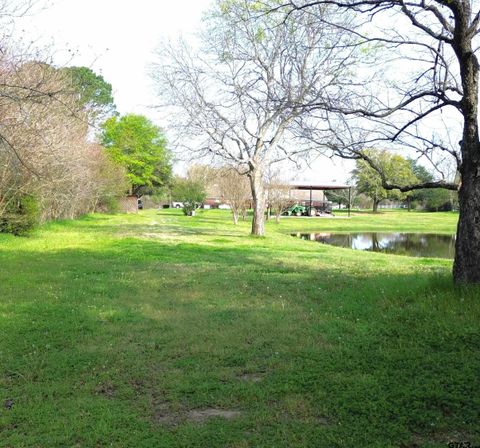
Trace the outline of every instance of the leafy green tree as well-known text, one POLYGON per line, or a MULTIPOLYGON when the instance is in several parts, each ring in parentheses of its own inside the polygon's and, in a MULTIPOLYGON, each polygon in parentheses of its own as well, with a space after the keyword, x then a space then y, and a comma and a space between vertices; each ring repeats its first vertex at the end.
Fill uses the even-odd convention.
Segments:
MULTIPOLYGON (((419 203, 425 209, 432 211, 446 211, 451 210, 458 204, 458 193, 450 190, 442 189, 419 189, 407 193, 410 197, 412 201, 419 203)), ((434 176, 425 167, 421 165, 415 160, 409 159, 413 171, 418 179, 423 183, 434 181, 434 176)))
POLYGON ((125 167, 130 184, 130 193, 139 196, 146 194, 154 194, 156 190, 161 188, 168 184, 171 178, 171 159, 170 154, 166 147, 166 140, 161 129, 143 115, 128 114, 121 117, 111 117, 102 125, 101 142, 114 161, 125 167))
MULTIPOLYGON (((406 199, 406 195, 397 190, 387 190, 383 188, 381 176, 364 160, 357 160, 355 169, 353 170, 352 174, 359 192, 364 194, 373 200, 373 211, 377 213, 380 202, 386 199, 398 200, 402 200, 406 199)), ((382 171, 390 182, 398 184, 406 184, 415 182, 417 179, 413 171, 411 163, 406 159, 400 156, 387 151, 381 150, 370 149, 364 151, 377 165, 381 167, 382 171)))
MULTIPOLYGON (((419 164, 416 160, 408 159, 414 173, 418 180, 422 182, 430 182, 434 181, 434 176, 424 166, 419 164)), ((426 204, 428 200, 430 193, 430 189, 421 189, 417 190, 414 190, 408 193, 410 202, 411 201, 421 205, 421 207, 426 208, 426 204)))
POLYGON ((97 121, 100 119, 104 119, 108 116, 115 114, 116 108, 113 97, 111 84, 106 81, 102 75, 97 74, 88 67, 77 67, 73 66, 62 69, 63 73, 67 76, 78 94, 78 105, 87 112, 93 121, 97 121))
POLYGON ((425 208, 429 211, 445 211, 452 210, 453 206, 454 198, 452 197, 456 193, 443 189, 434 189, 432 190, 426 190, 424 198, 425 198, 425 208))
POLYGON ((357 187, 353 185, 350 189, 336 190, 327 190, 324 192, 327 200, 340 205, 348 207, 350 199, 350 206, 353 207, 358 206, 357 201, 358 193, 357 187))
POLYGON ((177 177, 174 182, 172 193, 173 200, 179 201, 183 203, 183 210, 185 215, 193 215, 194 211, 199 208, 206 198, 205 183, 197 179, 177 177))

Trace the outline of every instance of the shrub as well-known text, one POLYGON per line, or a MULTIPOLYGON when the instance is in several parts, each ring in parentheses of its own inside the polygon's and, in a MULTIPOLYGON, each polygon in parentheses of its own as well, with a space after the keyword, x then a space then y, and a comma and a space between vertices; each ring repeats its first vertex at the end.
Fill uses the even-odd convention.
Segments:
POLYGON ((8 203, 5 210, 0 217, 0 232, 5 233, 11 233, 15 235, 23 235, 36 226, 39 220, 39 208, 37 199, 31 195, 24 195, 17 198, 12 198, 8 203))
POLYGON ((184 204, 183 211, 186 216, 191 216, 196 209, 201 206, 206 197, 205 187, 202 182, 189 179, 176 178, 175 180, 172 195, 176 200, 181 202, 184 204))
POLYGON ((117 196, 110 195, 106 195, 101 197, 98 202, 95 208, 95 212, 106 213, 114 214, 120 212, 120 202, 117 196))

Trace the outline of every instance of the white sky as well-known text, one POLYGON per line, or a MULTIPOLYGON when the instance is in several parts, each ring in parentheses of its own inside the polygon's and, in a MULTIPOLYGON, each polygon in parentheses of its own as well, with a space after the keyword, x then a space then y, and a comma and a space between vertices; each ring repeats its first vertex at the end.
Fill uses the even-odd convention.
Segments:
MULTIPOLYGON (((88 66, 97 73, 102 74, 106 81, 112 84, 115 103, 120 114, 132 112, 144 114, 161 126, 155 113, 148 107, 155 104, 156 100, 152 83, 147 73, 148 67, 154 59, 154 50, 162 39, 174 39, 180 35, 187 36, 196 32, 201 25, 202 15, 212 0, 50 0, 50 6, 15 22, 15 34, 29 40, 34 40, 41 46, 49 46, 55 52, 55 61, 59 64, 88 66)), ((312 168, 298 174, 297 179, 324 182, 336 181, 340 183, 345 181, 353 165, 349 162, 322 158, 313 164, 312 168)))

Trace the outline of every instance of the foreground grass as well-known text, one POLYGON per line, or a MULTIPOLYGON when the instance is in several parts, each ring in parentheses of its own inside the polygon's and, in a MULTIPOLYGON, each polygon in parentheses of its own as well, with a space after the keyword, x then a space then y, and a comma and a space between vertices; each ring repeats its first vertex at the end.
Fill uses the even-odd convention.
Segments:
POLYGON ((248 222, 233 228, 227 212, 209 211, 190 219, 175 211, 149 211, 133 216, 90 216, 77 221, 49 224, 26 239, 0 235, 0 446, 5 447, 379 447, 446 447, 448 442, 480 443, 479 344, 480 290, 458 290, 451 284, 451 261, 364 253, 298 240, 284 234, 296 230, 395 230, 453 232, 457 221, 455 214, 387 213, 375 216, 364 214, 337 220, 284 219, 280 225, 269 223, 267 238, 248 237, 248 222))

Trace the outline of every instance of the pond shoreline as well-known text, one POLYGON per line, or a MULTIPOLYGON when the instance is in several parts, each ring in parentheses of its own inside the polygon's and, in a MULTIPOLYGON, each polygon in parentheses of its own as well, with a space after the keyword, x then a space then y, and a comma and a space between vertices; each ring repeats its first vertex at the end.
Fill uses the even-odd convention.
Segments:
POLYGON ((350 249, 416 257, 454 259, 455 240, 457 235, 450 233, 412 232, 333 232, 323 231, 321 232, 290 232, 290 235, 302 239, 350 249))

